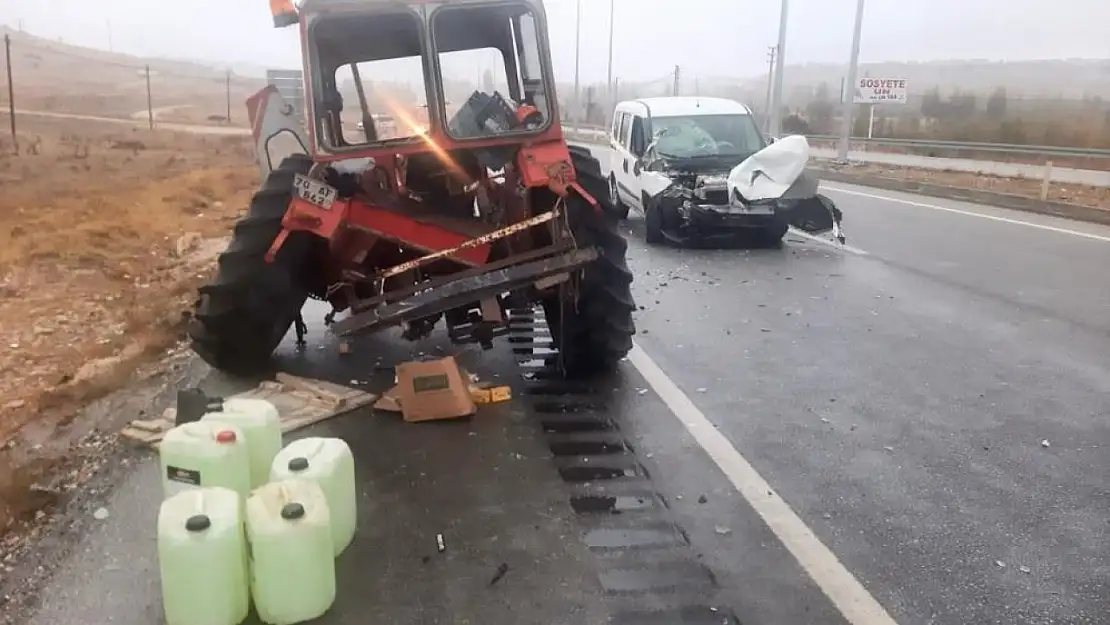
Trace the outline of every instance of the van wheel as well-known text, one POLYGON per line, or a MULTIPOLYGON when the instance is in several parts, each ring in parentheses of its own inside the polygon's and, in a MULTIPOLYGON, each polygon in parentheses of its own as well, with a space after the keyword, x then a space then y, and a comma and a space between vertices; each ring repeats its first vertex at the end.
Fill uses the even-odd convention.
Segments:
POLYGON ((789 225, 784 219, 775 219, 772 223, 758 230, 756 236, 756 242, 759 247, 776 248, 783 246, 783 238, 788 233, 789 225))
POLYGON ((645 239, 648 244, 659 244, 664 242, 665 238, 663 232, 664 223, 662 212, 657 201, 653 201, 645 192, 641 198, 645 219, 645 239))
POLYGON ((610 200, 615 209, 615 215, 621 220, 627 220, 630 211, 630 207, 624 203, 620 198, 615 176, 610 173, 609 180, 609 188, 610 200))

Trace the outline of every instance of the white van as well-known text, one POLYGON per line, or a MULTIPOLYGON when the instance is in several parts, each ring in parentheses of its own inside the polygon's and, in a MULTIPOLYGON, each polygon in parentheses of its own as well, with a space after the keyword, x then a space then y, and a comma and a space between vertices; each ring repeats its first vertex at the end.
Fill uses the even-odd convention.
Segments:
POLYGON ((804 136, 789 137, 770 147, 759 130, 749 107, 727 99, 695 97, 663 97, 625 101, 616 107, 610 136, 611 154, 609 186, 611 201, 624 217, 632 207, 644 214, 644 232, 647 243, 680 243, 749 237, 768 245, 778 245, 790 226, 814 235, 828 233, 843 242, 840 211, 830 199, 818 193, 818 180, 804 170, 809 158, 809 146, 804 136))
MULTIPOLYGON (((714 142, 711 152, 721 157, 713 164, 722 171, 727 171, 767 145, 749 108, 743 104, 727 99, 697 96, 644 98, 622 102, 615 109, 609 140, 611 148, 610 177, 609 181, 611 201, 626 215, 629 207, 645 212, 645 196, 653 193, 644 187, 643 158, 655 138, 663 134, 662 141, 676 143, 675 149, 691 153, 700 146, 678 144, 684 141, 699 141, 698 137, 714 142), (692 127, 696 132, 665 132, 692 127)), ((670 146, 657 144, 657 149, 670 146)))

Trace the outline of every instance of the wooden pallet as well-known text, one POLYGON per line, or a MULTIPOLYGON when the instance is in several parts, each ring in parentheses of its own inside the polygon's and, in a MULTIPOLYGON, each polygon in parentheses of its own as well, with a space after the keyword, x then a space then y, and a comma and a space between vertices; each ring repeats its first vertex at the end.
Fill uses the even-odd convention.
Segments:
MULTIPOLYGON (((329 382, 278 373, 275 381, 264 381, 256 388, 231 396, 237 398, 263 399, 272 403, 279 412, 283 432, 288 433, 323 421, 373 403, 378 397, 373 394, 329 382)), ((168 408, 160 418, 134 420, 122 430, 121 437, 128 442, 157 449, 164 435, 175 426, 176 408, 168 408)))

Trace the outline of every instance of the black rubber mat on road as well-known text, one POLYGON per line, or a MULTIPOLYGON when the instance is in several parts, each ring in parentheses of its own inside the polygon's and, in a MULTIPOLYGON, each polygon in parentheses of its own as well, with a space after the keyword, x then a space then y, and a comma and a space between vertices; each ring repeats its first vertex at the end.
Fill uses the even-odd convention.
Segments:
POLYGON ((568 502, 581 524, 581 539, 598 556, 598 581, 611 600, 613 625, 741 625, 731 609, 714 604, 719 589, 714 573, 701 563, 682 528, 677 525, 663 495, 656 491, 633 446, 621 433, 621 423, 607 407, 605 381, 590 383, 562 380, 556 365, 557 357, 542 309, 511 310, 508 335, 525 383, 524 392, 533 408, 561 478, 568 485, 568 502))

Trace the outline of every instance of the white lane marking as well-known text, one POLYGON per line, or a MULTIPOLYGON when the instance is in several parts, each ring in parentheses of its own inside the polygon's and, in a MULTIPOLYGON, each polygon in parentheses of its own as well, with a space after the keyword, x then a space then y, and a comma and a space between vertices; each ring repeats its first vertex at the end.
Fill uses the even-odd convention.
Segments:
POLYGON ((783 499, 777 495, 766 481, 662 370, 638 344, 629 352, 629 359, 659 396, 740 493, 756 511, 816 584, 852 625, 898 625, 891 616, 805 524, 783 499))
POLYGON ((790 227, 788 232, 788 236, 796 236, 803 239, 857 255, 866 256, 871 255, 867 251, 845 244, 841 244, 825 238, 815 236, 800 230, 790 227))
POLYGON ((991 220, 1006 223, 1030 227, 1047 231, 1076 236, 1104 242, 1110 242, 1110 236, 1105 236, 1030 222, 941 206, 933 204, 919 202, 892 197, 849 190, 835 187, 830 187, 822 184, 821 188, 825 190, 898 203, 991 220))

